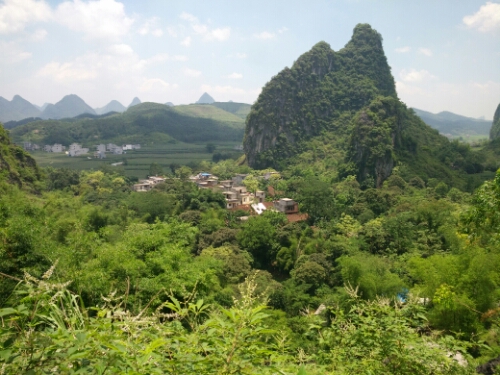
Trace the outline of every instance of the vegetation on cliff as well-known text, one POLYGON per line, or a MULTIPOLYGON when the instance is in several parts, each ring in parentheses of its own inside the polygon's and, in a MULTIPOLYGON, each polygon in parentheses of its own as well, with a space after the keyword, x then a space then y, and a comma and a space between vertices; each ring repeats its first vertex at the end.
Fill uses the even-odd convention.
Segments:
POLYGON ((321 164, 320 169, 328 168, 330 177, 338 180, 351 174, 356 176, 359 182, 368 187, 380 187, 397 166, 408 180, 416 175, 424 179, 437 178, 459 188, 472 190, 486 178, 490 178, 498 166, 486 167, 485 157, 449 141, 421 121, 414 113, 398 100, 392 75, 383 50, 381 36, 367 24, 356 25, 351 41, 340 51, 334 52, 326 42, 320 42, 296 61, 291 68, 286 68, 267 83, 247 118, 244 142, 244 149, 250 166, 258 168, 272 166, 281 170, 307 170, 311 164, 321 164), (481 175, 488 168, 488 173, 481 175))
POLYGON ((500 104, 499 104, 495 112, 492 125, 490 132, 490 139, 495 139, 500 137, 500 104))

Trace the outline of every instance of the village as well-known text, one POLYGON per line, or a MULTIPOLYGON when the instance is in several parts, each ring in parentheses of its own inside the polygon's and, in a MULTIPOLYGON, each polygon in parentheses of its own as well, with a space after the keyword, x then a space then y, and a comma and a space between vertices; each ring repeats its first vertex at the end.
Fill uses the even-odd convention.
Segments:
MULTIPOLYGON (((73 143, 67 147, 61 144, 56 143, 53 145, 46 145, 42 148, 37 144, 30 142, 23 142, 23 149, 27 151, 37 151, 41 149, 46 152, 55 153, 65 153, 71 157, 79 156, 89 154, 90 150, 89 148, 84 148, 81 144, 73 143)), ((135 150, 141 148, 140 144, 125 144, 121 146, 111 143, 106 144, 100 144, 95 146, 95 150, 93 154, 93 158, 106 159, 106 153, 117 155, 121 155, 128 150, 135 150)))
MULTIPOLYGON (((197 185, 199 189, 210 189, 213 191, 222 193, 226 201, 226 209, 232 211, 243 211, 248 214, 240 217, 240 220, 247 220, 250 216, 259 215, 268 210, 280 212, 286 215, 289 222, 293 222, 302 221, 307 219, 307 214, 299 214, 298 203, 290 198, 281 198, 274 200, 266 200, 266 192, 262 190, 257 190, 254 192, 249 192, 243 182, 248 175, 246 174, 237 174, 230 180, 219 181, 218 177, 206 172, 201 172, 189 177, 189 181, 197 185)), ((166 181, 167 177, 152 176, 147 179, 138 181, 140 182, 133 185, 132 189, 137 192, 146 192, 150 191, 157 185, 166 181)), ((259 177, 268 180, 272 174, 280 174, 277 172, 269 172, 259 177)), ((274 190, 269 186, 268 191, 269 196, 273 198, 275 194, 274 190)))

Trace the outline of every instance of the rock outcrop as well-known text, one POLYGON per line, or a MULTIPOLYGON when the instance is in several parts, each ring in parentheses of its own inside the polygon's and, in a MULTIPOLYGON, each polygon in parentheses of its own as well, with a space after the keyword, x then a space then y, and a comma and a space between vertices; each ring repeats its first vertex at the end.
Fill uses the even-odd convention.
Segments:
POLYGON ((343 49, 337 52, 333 51, 327 43, 323 42, 318 43, 308 52, 299 57, 291 68, 286 68, 266 84, 248 116, 244 141, 244 148, 249 165, 253 167, 277 166, 281 160, 289 157, 300 151, 301 142, 324 131, 338 130, 346 120, 351 120, 356 113, 371 102, 376 96, 388 96, 397 99, 394 81, 382 47, 382 36, 366 24, 358 24, 354 30, 352 38, 343 49))

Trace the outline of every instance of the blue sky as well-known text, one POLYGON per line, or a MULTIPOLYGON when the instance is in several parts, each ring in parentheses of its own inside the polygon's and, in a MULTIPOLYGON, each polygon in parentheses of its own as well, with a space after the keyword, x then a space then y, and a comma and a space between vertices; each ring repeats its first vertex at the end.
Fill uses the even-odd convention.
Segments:
POLYGON ((398 95, 407 105, 434 112, 446 110, 467 116, 491 119, 500 99, 500 1, 452 0, 427 1, 301 0, 233 1, 95 0, 0 0, 0 95, 10 100, 15 93, 38 105, 48 102, 56 102, 69 93, 77 94, 93 107, 100 107, 115 99, 127 106, 136 95, 143 101, 182 104, 195 102, 205 90, 218 101, 254 102, 264 84, 286 66, 291 66, 296 59, 319 41, 325 41, 338 51, 348 42, 356 23, 369 23, 383 36, 385 52, 397 84, 398 95))

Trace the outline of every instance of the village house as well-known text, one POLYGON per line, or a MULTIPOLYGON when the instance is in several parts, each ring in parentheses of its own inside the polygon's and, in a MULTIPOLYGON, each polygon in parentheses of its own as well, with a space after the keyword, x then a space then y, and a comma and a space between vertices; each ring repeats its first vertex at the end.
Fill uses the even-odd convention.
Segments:
POLYGON ((60 145, 62 144, 57 144, 57 143, 53 145, 45 145, 44 147, 44 151, 49 152, 58 153, 63 152, 63 151, 65 148, 65 146, 60 145))
POLYGON ((145 192, 149 191, 153 188, 154 184, 147 180, 142 180, 138 183, 133 185, 132 189, 137 192, 145 192))
POLYGON ((29 142, 23 142, 23 149, 27 151, 33 151, 38 150, 41 148, 37 144, 29 142))
POLYGON ((140 144, 125 144, 123 145, 122 146, 122 150, 126 151, 127 150, 132 150, 139 149, 141 148, 140 144))
POLYGON ((74 143, 72 143, 69 147, 68 155, 72 157, 81 155, 88 154, 89 150, 89 148, 82 148, 80 144, 74 143))
POLYGON ((158 184, 166 181, 166 178, 162 177, 155 176, 151 176, 146 180, 140 180, 139 183, 133 185, 132 189, 137 192, 146 192, 151 190, 154 186, 158 184))
POLYGON ((240 186, 242 185, 242 181, 249 175, 247 174, 237 174, 232 178, 233 184, 233 186, 240 186))
POLYGON ((287 198, 282 198, 274 202, 274 207, 276 210, 285 214, 291 214, 298 213, 298 204, 293 199, 287 198))

